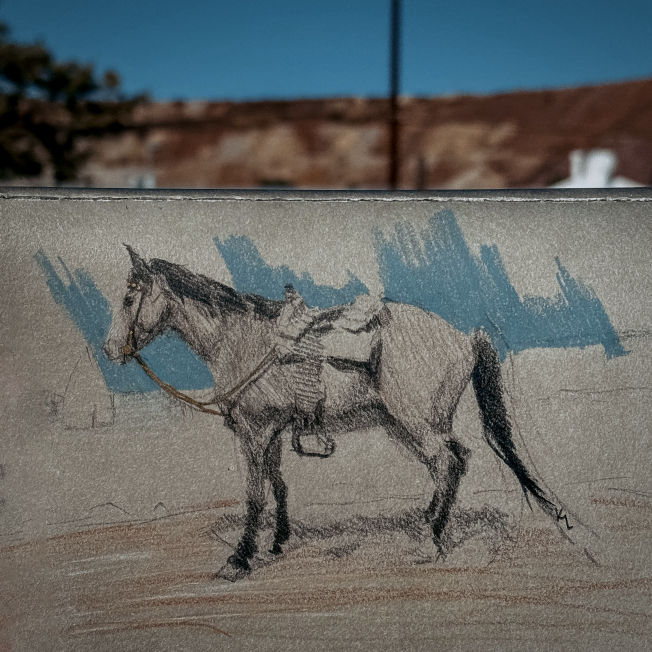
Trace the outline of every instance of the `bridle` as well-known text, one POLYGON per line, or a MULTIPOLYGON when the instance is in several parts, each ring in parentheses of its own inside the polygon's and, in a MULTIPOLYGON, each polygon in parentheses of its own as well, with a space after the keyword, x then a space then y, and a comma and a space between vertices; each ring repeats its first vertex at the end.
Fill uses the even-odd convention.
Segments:
POLYGON ((131 358, 135 360, 149 377, 165 392, 202 412, 220 416, 228 416, 231 408, 243 391, 262 376, 278 359, 276 344, 261 358, 252 371, 248 374, 227 392, 208 401, 200 401, 182 392, 170 384, 162 380, 145 361, 135 347, 135 329, 144 298, 143 289, 139 284, 129 283, 129 287, 136 289, 140 292, 141 297, 132 326, 128 332, 126 344, 121 348, 125 358, 131 358), (217 405, 220 409, 209 408, 210 405, 217 405))

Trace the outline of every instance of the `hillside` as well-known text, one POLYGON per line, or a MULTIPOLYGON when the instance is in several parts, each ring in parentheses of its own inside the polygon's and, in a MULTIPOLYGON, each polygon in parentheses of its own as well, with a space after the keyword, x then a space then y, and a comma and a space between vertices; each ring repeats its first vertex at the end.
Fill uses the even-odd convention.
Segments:
MULTIPOLYGON (((279 186, 325 188, 383 188, 387 174, 386 99, 342 98, 338 99, 246 102, 191 102, 151 103, 139 109, 126 133, 105 138, 84 170, 82 181, 88 185, 115 186, 155 183, 160 187, 246 187, 279 186)), ((620 159, 617 173, 645 184, 652 184, 652 79, 607 85, 531 92, 515 92, 489 96, 460 96, 437 98, 401 98, 401 188, 474 188, 546 186, 568 176, 568 153, 575 148, 611 148, 620 159)))

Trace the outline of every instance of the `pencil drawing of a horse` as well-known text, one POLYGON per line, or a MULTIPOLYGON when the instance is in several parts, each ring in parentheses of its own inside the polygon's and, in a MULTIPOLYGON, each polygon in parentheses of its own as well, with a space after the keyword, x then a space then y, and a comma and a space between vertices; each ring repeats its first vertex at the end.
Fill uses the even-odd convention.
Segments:
MULTIPOLYGON (((467 336, 434 314, 410 305, 385 301, 367 328, 374 331, 373 351, 364 364, 325 356, 320 369, 321 399, 311 428, 318 433, 337 433, 381 426, 426 466, 434 483, 433 497, 425 512, 435 546, 442 551, 443 536, 460 482, 466 471, 469 452, 452 431, 453 417, 463 391, 470 382, 475 391, 487 443, 514 474, 525 492, 552 518, 560 515, 550 495, 516 452, 504 400, 499 357, 488 336, 481 330, 467 336)), ((247 511, 244 530, 235 551, 223 569, 230 580, 247 574, 255 551, 259 522, 265 503, 265 481, 270 481, 276 503, 276 522, 272 552, 279 555, 290 534, 286 500, 287 488, 281 473, 281 433, 295 422, 297 417, 296 370, 303 360, 295 354, 268 356, 278 338, 278 323, 286 302, 240 293, 225 285, 162 259, 145 260, 128 247, 132 265, 122 306, 115 314, 104 351, 111 360, 122 363, 165 331, 175 331, 204 360, 214 377, 216 401, 225 415, 225 423, 237 435, 247 464, 247 511), (230 390, 244 378, 248 379, 236 394, 230 390), (272 360, 260 373, 260 360, 272 360)), ((325 332, 345 307, 341 306, 323 311, 312 320, 325 332)))

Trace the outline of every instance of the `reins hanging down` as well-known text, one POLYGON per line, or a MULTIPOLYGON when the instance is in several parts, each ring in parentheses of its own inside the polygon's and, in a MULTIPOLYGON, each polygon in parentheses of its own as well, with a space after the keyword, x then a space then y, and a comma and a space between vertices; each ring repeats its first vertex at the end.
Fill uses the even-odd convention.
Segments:
POLYGON ((214 409, 206 406, 217 404, 224 404, 234 399, 248 386, 262 376, 277 359, 275 346, 267 352, 252 371, 244 378, 226 393, 209 401, 199 401, 177 389, 157 376, 132 345, 134 331, 130 331, 127 343, 122 350, 126 357, 133 358, 140 365, 143 370, 159 387, 172 396, 192 406, 202 412, 220 416, 228 416, 225 411, 214 409))

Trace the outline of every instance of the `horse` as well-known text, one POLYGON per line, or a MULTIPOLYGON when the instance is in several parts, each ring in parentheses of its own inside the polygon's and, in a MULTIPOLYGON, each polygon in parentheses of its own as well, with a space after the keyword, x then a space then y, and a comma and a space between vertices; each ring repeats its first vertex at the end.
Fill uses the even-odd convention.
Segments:
MULTIPOLYGON (((461 480, 466 473, 470 452, 453 433, 453 418, 464 389, 471 383, 475 392, 486 442, 517 478, 525 495, 557 522, 563 513, 550 493, 517 452, 506 407, 500 360, 496 349, 483 329, 466 335, 435 314, 412 305, 385 301, 374 318, 375 348, 368 364, 347 364, 345 360, 325 357, 321 371, 323 395, 313 428, 320 433, 333 434, 380 426, 427 468, 434 484, 433 497, 423 513, 438 554, 445 554, 444 534, 461 480)), ((215 401, 221 410, 204 409, 225 416, 225 425, 235 433, 246 462, 246 518, 240 541, 224 566, 222 576, 237 580, 251 571, 250 561, 257 550, 257 535, 265 501, 265 480, 270 482, 276 504, 274 538, 270 552, 279 556, 290 536, 287 502, 287 487, 281 474, 282 432, 297 419, 296 386, 297 356, 270 355, 278 338, 278 321, 286 302, 238 292, 224 284, 162 259, 145 260, 126 244, 132 264, 122 305, 115 313, 103 350, 110 360, 124 364, 163 332, 175 331, 207 365, 215 380, 215 401), (238 380, 238 392, 231 389, 238 380)), ((336 315, 343 305, 326 311, 336 315)))

